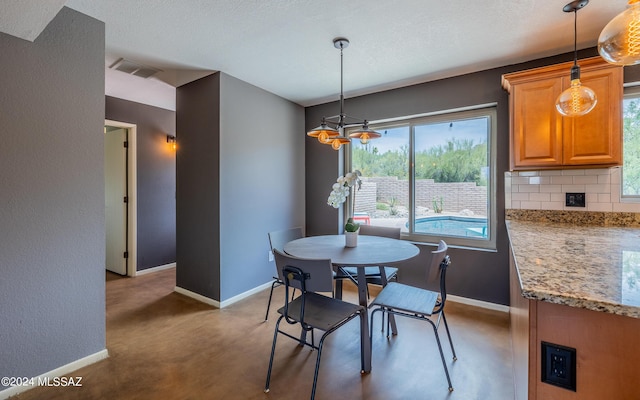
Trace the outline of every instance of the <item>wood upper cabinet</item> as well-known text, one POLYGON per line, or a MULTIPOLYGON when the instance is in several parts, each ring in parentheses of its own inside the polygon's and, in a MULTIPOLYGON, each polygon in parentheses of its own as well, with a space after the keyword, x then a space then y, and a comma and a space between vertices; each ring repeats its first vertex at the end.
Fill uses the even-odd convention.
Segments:
POLYGON ((578 117, 565 117, 558 113, 555 107, 556 100, 562 91, 570 86, 570 70, 572 62, 507 74, 502 76, 502 85, 510 93, 510 141, 511 145, 510 164, 512 170, 543 169, 555 169, 577 167, 595 167, 622 165, 622 122, 623 68, 606 63, 600 56, 578 61, 581 68, 581 82, 596 93, 597 103, 594 109, 588 114, 578 117))

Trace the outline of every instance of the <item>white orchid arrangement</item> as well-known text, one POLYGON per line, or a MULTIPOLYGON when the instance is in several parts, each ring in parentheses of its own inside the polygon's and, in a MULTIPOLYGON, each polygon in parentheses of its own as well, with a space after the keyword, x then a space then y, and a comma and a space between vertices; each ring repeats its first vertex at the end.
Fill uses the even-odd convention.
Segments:
MULTIPOLYGON (((344 203, 351 192, 351 188, 355 187, 358 191, 361 187, 362 183, 360 176, 363 174, 358 169, 343 176, 338 177, 336 183, 333 184, 332 191, 328 197, 327 204, 335 208, 339 208, 342 203, 344 203)), ((355 199, 355 191, 353 197, 355 199)))

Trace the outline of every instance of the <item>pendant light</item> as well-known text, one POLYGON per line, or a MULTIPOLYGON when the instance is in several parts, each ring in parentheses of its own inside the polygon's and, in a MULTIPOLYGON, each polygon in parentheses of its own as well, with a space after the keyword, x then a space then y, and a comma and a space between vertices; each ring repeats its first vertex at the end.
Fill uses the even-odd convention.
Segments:
POLYGON ((600 34, 598 41, 598 50, 600 55, 608 62, 617 65, 632 65, 640 63, 640 0, 628 0, 628 9, 619 14, 607 24, 600 34))
POLYGON ((362 128, 355 131, 348 136, 351 138, 355 138, 360 139, 361 144, 368 144, 369 140, 381 137, 381 134, 375 131, 371 130, 368 126, 368 121, 364 120, 362 128))
POLYGON ((335 129, 328 126, 324 117, 322 119, 321 125, 308 132, 307 135, 311 137, 316 137, 320 142, 324 144, 328 144, 330 138, 334 138, 340 136, 340 132, 335 129))
POLYGON ((380 133, 369 129, 367 121, 346 123, 347 118, 352 118, 345 115, 344 110, 343 79, 343 51, 349 44, 349 40, 345 38, 335 38, 333 41, 334 47, 340 50, 340 114, 336 117, 322 118, 321 125, 306 133, 308 136, 317 138, 321 143, 331 145, 333 149, 338 150, 344 145, 350 143, 350 138, 344 136, 344 128, 362 125, 362 128, 355 131, 349 135, 352 138, 356 138, 360 139, 361 143, 366 144, 369 140, 381 137, 380 133), (335 128, 329 125, 330 123, 334 124, 335 128))
POLYGON ((572 117, 584 115, 588 113, 595 107, 597 100, 595 92, 591 89, 582 85, 580 81, 580 68, 577 62, 577 11, 587 5, 590 0, 576 0, 566 5, 563 9, 564 12, 574 12, 574 64, 571 68, 571 80, 570 87, 561 93, 556 102, 556 108, 559 113, 565 116, 572 117))

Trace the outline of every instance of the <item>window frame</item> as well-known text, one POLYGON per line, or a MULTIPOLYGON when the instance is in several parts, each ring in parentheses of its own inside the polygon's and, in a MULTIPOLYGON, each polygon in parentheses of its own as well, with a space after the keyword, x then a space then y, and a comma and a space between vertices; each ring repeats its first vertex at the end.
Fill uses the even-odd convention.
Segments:
MULTIPOLYGON (((476 106, 443 110, 434 112, 369 122, 369 128, 376 130, 382 130, 400 126, 409 126, 409 167, 408 171, 409 187, 409 213, 408 220, 409 226, 413 227, 415 220, 415 126, 459 120, 485 117, 489 119, 487 142, 487 156, 489 172, 487 176, 487 198, 489 204, 487 208, 487 223, 488 233, 487 238, 467 238, 460 236, 440 236, 411 232, 402 231, 401 238, 419 243, 437 244, 440 239, 445 239, 450 246, 485 251, 496 251, 497 221, 497 103, 489 103, 476 106)), ((344 152, 344 164, 347 170, 352 170, 352 146, 349 146, 349 150, 344 152)), ((352 213, 350 201, 344 208, 345 218, 352 213)), ((345 128, 345 135, 349 135, 349 131, 355 128, 345 128)))
MULTIPOLYGON (((625 162, 624 151, 624 122, 623 120, 622 133, 622 144, 623 160, 622 165, 620 168, 620 177, 619 194, 621 203, 640 203, 640 195, 624 195, 624 166, 625 162)), ((640 82, 635 82, 630 84, 625 84, 623 90, 623 103, 621 108, 623 113, 622 118, 624 121, 624 101, 631 98, 636 99, 640 102, 640 82)))

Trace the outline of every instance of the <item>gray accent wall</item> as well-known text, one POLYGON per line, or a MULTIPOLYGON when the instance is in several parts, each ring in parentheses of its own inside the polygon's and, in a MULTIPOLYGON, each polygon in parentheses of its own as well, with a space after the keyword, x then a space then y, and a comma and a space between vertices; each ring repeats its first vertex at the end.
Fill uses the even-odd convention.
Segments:
POLYGON ((302 107, 223 73, 217 73, 177 88, 177 127, 179 147, 177 157, 177 286, 220 302, 244 293, 270 281, 275 271, 274 263, 268 261, 269 242, 266 235, 270 231, 304 225, 305 188, 304 159, 304 111, 302 107))
POLYGON ((108 96, 106 96, 106 119, 136 124, 137 162, 137 271, 176 262, 176 214, 175 210, 176 172, 176 153, 166 141, 167 134, 175 136, 176 117, 173 111, 108 96))
POLYGON ((36 40, 31 42, 0 33, 0 214, 0 376, 31 377, 39 375, 105 349, 105 303, 104 142, 103 135, 104 113, 104 23, 64 7, 36 40))
MULTIPOLYGON (((458 248, 450 248, 452 265, 448 272, 448 291, 452 294, 478 300, 505 305, 509 305, 508 259, 508 239, 504 222, 504 173, 509 167, 509 117, 508 94, 501 86, 501 74, 572 60, 572 52, 562 55, 425 83, 348 99, 345 100, 345 114, 368 118, 372 121, 480 105, 491 103, 497 103, 497 196, 493 200, 496 204, 498 220, 497 235, 497 251, 493 252, 458 248)), ((313 235, 338 233, 341 222, 341 215, 339 211, 325 204, 331 185, 342 172, 342 150, 337 152, 311 138, 307 138, 305 143, 306 161, 306 209, 307 233, 313 235)), ((430 252, 436 247, 429 245, 421 245, 422 255, 407 264, 399 272, 399 279, 420 286, 423 279, 420 269, 429 258, 430 252)), ((305 113, 307 131, 317 126, 322 117, 336 115, 340 104, 334 102, 306 108, 305 113)), ((579 52, 579 59, 597 54, 594 48, 579 52)))
POLYGON ((179 134, 178 149, 176 157, 177 170, 176 179, 176 193, 177 249, 176 286, 215 300, 220 300, 220 242, 219 227, 220 221, 219 178, 220 174, 219 161, 220 89, 219 74, 214 74, 178 87, 176 93, 176 127, 179 134))
POLYGON ((271 280, 275 270, 275 264, 268 261, 269 245, 267 235, 268 231, 304 226, 304 189, 305 185, 304 162, 304 113, 302 107, 224 73, 221 75, 220 134, 220 227, 221 299, 226 300, 271 280))

